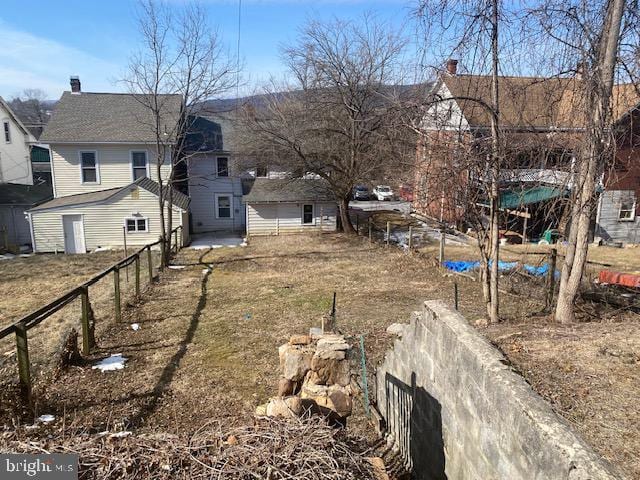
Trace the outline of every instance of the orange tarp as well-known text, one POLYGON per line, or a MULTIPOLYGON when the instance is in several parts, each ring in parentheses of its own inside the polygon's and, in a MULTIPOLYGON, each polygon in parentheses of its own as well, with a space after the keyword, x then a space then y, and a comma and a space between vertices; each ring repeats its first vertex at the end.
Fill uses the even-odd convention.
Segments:
POLYGON ((636 288, 640 289, 640 275, 623 273, 607 270, 602 270, 599 274, 599 282, 602 283, 614 284, 623 286, 631 288, 636 288))

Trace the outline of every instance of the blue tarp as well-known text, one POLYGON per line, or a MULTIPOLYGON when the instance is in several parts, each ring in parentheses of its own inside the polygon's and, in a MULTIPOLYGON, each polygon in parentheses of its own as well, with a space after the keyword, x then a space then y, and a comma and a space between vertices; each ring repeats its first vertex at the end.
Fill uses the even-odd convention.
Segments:
MULTIPOLYGON (((446 261, 442 263, 446 268, 453 271, 462 273, 474 270, 480 267, 480 261, 446 261)), ((544 276, 548 273, 549 266, 545 262, 545 264, 538 266, 522 264, 522 268, 528 273, 535 276, 544 276)), ((517 262, 506 262, 498 261, 498 267, 500 271, 509 271, 514 269, 520 264, 517 262)), ((560 275, 557 270, 555 273, 556 277, 560 275)))

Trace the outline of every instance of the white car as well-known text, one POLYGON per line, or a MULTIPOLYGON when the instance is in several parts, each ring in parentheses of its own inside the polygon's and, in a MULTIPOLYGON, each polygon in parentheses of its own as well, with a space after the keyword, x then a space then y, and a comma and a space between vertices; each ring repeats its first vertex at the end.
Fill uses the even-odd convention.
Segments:
POLYGON ((394 195, 392 190, 389 186, 379 185, 373 189, 373 196, 379 201, 392 200, 394 195))

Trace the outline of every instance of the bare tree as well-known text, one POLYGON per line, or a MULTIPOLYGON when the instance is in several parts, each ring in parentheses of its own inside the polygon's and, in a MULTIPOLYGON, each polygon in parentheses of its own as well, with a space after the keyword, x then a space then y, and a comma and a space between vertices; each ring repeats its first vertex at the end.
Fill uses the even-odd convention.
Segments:
POLYGON ((162 233, 162 257, 166 264, 171 247, 173 187, 187 181, 185 176, 178 177, 177 172, 186 171, 185 166, 193 153, 186 139, 193 130, 197 115, 205 102, 230 90, 237 82, 237 64, 225 51, 218 33, 210 27, 206 13, 198 3, 187 4, 176 12, 163 3, 152 0, 144 0, 139 4, 138 24, 142 42, 141 48, 130 60, 128 74, 124 80, 129 90, 147 109, 150 120, 138 120, 148 122, 154 134, 156 170, 159 185, 160 222, 162 233), (181 104, 176 112, 176 96, 181 97, 181 104), (168 176, 163 168, 168 162, 171 168, 168 176))
POLYGON ((612 128, 614 119, 612 113, 613 99, 612 94, 617 72, 620 68, 618 52, 625 31, 624 24, 631 25, 634 19, 625 0, 608 0, 601 2, 578 1, 546 2, 533 11, 539 19, 544 32, 554 39, 562 56, 580 66, 580 84, 577 89, 577 99, 573 102, 572 111, 583 123, 582 141, 575 155, 576 164, 567 240, 567 248, 562 268, 560 287, 555 313, 556 320, 565 323, 575 321, 574 305, 583 276, 587 259, 590 227, 597 197, 596 187, 608 165, 612 162, 615 151, 615 140, 612 128))
MULTIPOLYGON (((489 205, 487 222, 482 215, 471 216, 476 231, 481 257, 481 274, 484 297, 487 307, 487 314, 492 322, 499 321, 499 189, 500 167, 503 162, 503 156, 501 139, 499 83, 500 56, 499 33, 504 19, 500 0, 471 2, 465 1, 433 1, 425 0, 420 2, 417 11, 417 18, 422 26, 425 37, 425 49, 429 49, 435 41, 434 30, 440 38, 453 34, 459 36, 451 47, 450 55, 455 53, 466 54, 470 60, 467 67, 489 73, 491 79, 490 86, 490 97, 469 95, 465 96, 450 96, 446 98, 436 95, 424 103, 428 109, 437 104, 458 101, 472 102, 487 113, 490 123, 490 149, 482 154, 477 149, 485 150, 485 146, 478 142, 473 150, 474 165, 459 158, 456 164, 466 163, 467 172, 479 172, 479 178, 485 178, 488 182, 487 188, 483 192, 489 205), (475 49, 469 49, 469 45, 474 45, 475 49)), ((471 203, 466 201, 466 212, 476 211, 477 200, 471 203)), ((467 200, 471 198, 478 199, 466 191, 467 200)), ((452 143, 460 143, 460 137, 452 143)))
POLYGON ((295 175, 314 174, 326 180, 339 205, 341 222, 345 232, 355 233, 347 211, 353 187, 358 183, 370 181, 379 177, 384 169, 414 156, 414 145, 409 150, 398 106, 403 93, 402 60, 406 42, 400 35, 369 17, 365 17, 362 23, 348 22, 336 19, 330 22, 310 21, 303 27, 296 43, 283 49, 282 56, 290 74, 291 82, 266 88, 259 105, 249 105, 244 110, 240 122, 243 137, 238 142, 244 156, 284 167, 295 175))
POLYGON ((47 104, 47 100, 45 92, 39 89, 25 89, 21 94, 13 97, 9 102, 9 104, 16 115, 20 118, 22 122, 37 138, 42 132, 50 117, 50 109, 47 104))

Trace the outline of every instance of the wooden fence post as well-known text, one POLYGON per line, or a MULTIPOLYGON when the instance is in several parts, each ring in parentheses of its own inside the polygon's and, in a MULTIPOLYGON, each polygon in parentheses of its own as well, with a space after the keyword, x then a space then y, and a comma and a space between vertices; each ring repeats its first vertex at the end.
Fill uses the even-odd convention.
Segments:
POLYGON ((149 283, 150 285, 153 281, 153 270, 152 255, 151 248, 149 245, 147 248, 148 272, 149 274, 149 283))
POLYGON ((178 243, 178 232, 177 228, 174 232, 174 236, 175 252, 177 254, 179 250, 178 243))
POLYGON ((555 290, 555 275, 557 259, 557 249, 552 248, 548 257, 547 288, 547 292, 545 304, 547 308, 552 307, 555 290))
POLYGON ((93 316, 89 299, 88 287, 84 286, 81 288, 82 314, 81 319, 83 339, 83 343, 82 347, 84 355, 89 355, 91 350, 95 345, 94 327, 95 328, 93 316))
POLYGON ((409 228, 408 237, 408 252, 411 253, 413 244, 412 239, 412 227, 410 224, 409 228))
POLYGON ((27 335, 27 328, 25 323, 16 323, 15 328, 18 369, 21 391, 22 395, 28 402, 31 406, 31 388, 30 365, 28 350, 27 335))
POLYGON ((389 246, 390 244, 390 238, 391 226, 390 221, 387 221, 386 230, 387 234, 386 241, 386 245, 389 246))
POLYGON ((457 311, 459 308, 459 299, 458 286, 457 282, 454 282, 454 302, 455 310, 457 311))
POLYGON ((120 286, 120 267, 115 267, 114 272, 114 298, 115 316, 116 322, 121 322, 121 309, 120 286))
POLYGON ((446 234, 444 226, 440 228, 440 235, 439 256, 439 264, 442 265, 444 261, 445 253, 445 248, 446 234))
POLYGON ((135 259, 135 291, 136 297, 140 297, 140 257, 139 253, 137 253, 135 259))
POLYGON ((368 227, 369 243, 371 243, 373 242, 372 233, 372 224, 371 217, 369 217, 368 222, 368 227))

